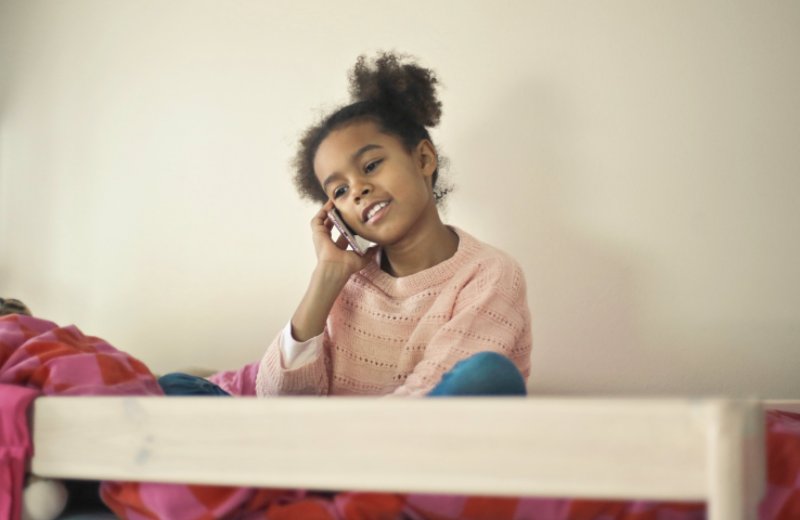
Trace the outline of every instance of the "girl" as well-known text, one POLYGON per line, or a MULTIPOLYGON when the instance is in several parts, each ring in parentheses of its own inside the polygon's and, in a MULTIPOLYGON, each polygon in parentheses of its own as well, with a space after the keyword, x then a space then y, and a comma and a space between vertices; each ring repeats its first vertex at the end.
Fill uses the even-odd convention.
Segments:
MULTIPOLYGON (((362 55, 350 75, 350 89, 354 102, 334 112, 304 134, 295 159, 295 183, 301 195, 323 205, 311 221, 311 234, 318 260, 306 292, 285 330, 272 342, 259 364, 250 368, 257 373, 254 383, 243 382, 242 374, 221 374, 212 379, 230 393, 265 395, 361 395, 365 396, 482 395, 524 395, 531 347, 530 319, 523 274, 518 264, 504 253, 481 242, 463 230, 443 224, 436 206, 449 191, 438 184, 440 158, 426 127, 436 127, 441 115, 441 104, 436 95, 437 79, 433 72, 387 52, 370 64, 362 55), (335 207, 352 232, 375 244, 362 256, 348 249, 344 236, 333 240, 330 213, 335 207)), ((167 394, 225 392, 174 373, 160 380, 167 394)))
MULTIPOLYGON (((436 126, 442 113, 433 72, 385 53, 372 63, 360 57, 351 74, 351 93, 356 101, 338 110, 307 131, 297 152, 295 180, 301 194, 322 204, 310 224, 317 260, 306 292, 289 323, 268 348, 262 359, 235 372, 224 372, 207 379, 174 373, 159 379, 165 394, 258 395, 332 395, 393 396, 524 395, 531 345, 530 323, 523 273, 514 259, 457 228, 443 224, 436 205, 448 191, 438 184, 439 156, 426 128, 436 126), (375 244, 362 256, 348 249, 345 238, 333 239, 330 212, 335 209, 355 233, 375 244)), ((103 500, 119 518, 362 518, 366 517, 401 518, 413 499, 400 494, 338 493, 106 481, 100 486, 103 500)), ((129 393, 151 395, 159 390, 146 367, 123 356, 120 366, 132 366, 123 376, 139 385, 129 393)), ((85 355, 97 341, 89 337, 76 348, 85 355)), ((430 500, 426 498, 421 510, 431 509, 430 500)), ((55 324, 35 322, 45 330, 55 324)), ((26 329, 7 322, 13 331, 26 329)), ((64 363, 78 356, 61 356, 64 363)), ((445 496, 442 507, 453 502, 445 496)), ((111 391, 101 386, 90 391, 111 391)), ((64 338, 79 337, 75 331, 64 338)))

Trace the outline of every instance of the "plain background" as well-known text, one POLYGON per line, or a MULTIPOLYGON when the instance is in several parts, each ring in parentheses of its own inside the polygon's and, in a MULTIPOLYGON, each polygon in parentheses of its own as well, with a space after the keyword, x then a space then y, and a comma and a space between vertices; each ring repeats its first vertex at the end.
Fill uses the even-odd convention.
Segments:
POLYGON ((299 135, 323 113, 347 102, 347 72, 359 54, 391 49, 412 54, 440 75, 444 117, 432 137, 450 163, 448 177, 457 186, 446 207, 445 220, 512 254, 525 268, 534 332, 532 391, 538 394, 726 395, 800 398, 800 3, 793 1, 407 1, 403 2, 191 0, 91 1, 0 0, 0 296, 21 298, 39 315, 102 337, 161 372, 194 367, 232 369, 257 359, 290 317, 304 291, 315 259, 307 225, 316 208, 296 197, 289 167, 299 135))

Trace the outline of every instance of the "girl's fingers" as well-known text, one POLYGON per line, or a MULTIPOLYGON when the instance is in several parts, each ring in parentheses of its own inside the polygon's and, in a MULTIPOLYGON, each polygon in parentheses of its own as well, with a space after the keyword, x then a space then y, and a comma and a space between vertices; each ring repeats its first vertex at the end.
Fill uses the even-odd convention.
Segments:
POLYGON ((317 215, 323 217, 327 217, 328 212, 333 208, 333 205, 331 201, 329 201, 321 207, 317 215))
POLYGON ((326 214, 317 214, 312 220, 310 224, 313 231, 330 231, 333 225, 333 224, 327 216, 326 214))
POLYGON ((328 213, 334 206, 332 200, 327 201, 314 216, 311 223, 313 227, 314 226, 324 225, 330 229, 332 225, 328 217, 328 213))

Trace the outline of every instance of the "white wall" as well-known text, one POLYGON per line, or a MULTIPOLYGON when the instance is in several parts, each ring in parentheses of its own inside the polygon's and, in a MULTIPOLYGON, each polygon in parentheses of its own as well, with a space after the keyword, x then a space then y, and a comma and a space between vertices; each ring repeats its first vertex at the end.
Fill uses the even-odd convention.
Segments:
POLYGON ((445 118, 433 136, 451 162, 450 177, 459 186, 448 204, 447 220, 512 253, 525 267, 534 322, 533 390, 540 393, 726 394, 800 398, 800 145, 800 3, 793 1, 478 2, 474 1, 338 2, 0 0, 0 295, 24 299, 37 314, 105 338, 161 371, 191 367, 234 368, 257 357, 295 309, 315 260, 306 225, 315 209, 294 195, 289 164, 298 135, 322 112, 346 101, 346 73, 359 53, 395 48, 415 55, 441 75, 445 118))

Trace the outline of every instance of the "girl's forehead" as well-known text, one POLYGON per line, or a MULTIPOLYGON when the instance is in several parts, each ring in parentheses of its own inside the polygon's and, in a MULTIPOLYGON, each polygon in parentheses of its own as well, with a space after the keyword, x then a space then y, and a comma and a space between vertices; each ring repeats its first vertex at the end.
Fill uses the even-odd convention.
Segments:
POLYGON ((380 131, 377 125, 370 121, 350 124, 332 131, 319 145, 314 158, 314 170, 318 178, 328 175, 349 164, 354 154, 364 147, 373 144, 385 148, 394 146, 398 141, 395 137, 380 131))
POLYGON ((380 132, 376 124, 370 121, 353 123, 337 129, 331 132, 320 144, 317 151, 317 157, 323 153, 328 154, 333 154, 338 153, 347 154, 350 147, 358 147, 365 142, 370 141, 382 140, 386 138, 386 134, 380 132))

